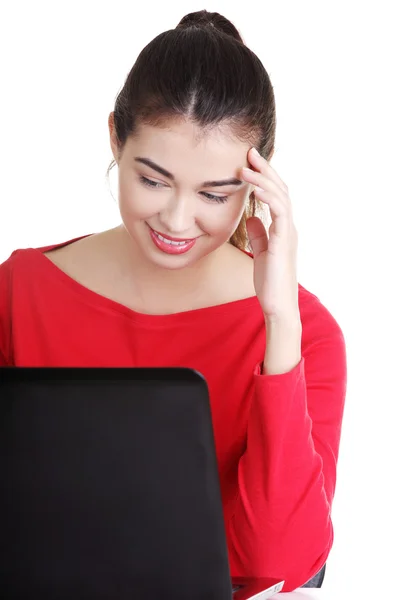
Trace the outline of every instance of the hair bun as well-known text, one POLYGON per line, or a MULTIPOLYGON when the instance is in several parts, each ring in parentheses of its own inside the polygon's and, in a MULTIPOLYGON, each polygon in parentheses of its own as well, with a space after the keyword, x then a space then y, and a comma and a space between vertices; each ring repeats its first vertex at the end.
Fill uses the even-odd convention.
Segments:
POLYGON ((211 26, 220 31, 234 38, 239 42, 244 43, 237 29, 230 21, 220 14, 216 12, 210 12, 206 10, 202 10, 200 11, 192 12, 184 16, 178 24, 176 28, 186 28, 194 26, 203 27, 211 26))

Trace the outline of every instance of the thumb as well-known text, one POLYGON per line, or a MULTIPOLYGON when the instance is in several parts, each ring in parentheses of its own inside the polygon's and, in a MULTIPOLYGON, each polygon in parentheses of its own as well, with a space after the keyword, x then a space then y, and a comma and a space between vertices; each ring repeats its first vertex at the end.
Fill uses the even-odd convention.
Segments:
POLYGON ((262 252, 268 250, 268 238, 266 230, 264 225, 260 218, 256 217, 250 217, 246 222, 246 227, 254 258, 255 258, 262 252))

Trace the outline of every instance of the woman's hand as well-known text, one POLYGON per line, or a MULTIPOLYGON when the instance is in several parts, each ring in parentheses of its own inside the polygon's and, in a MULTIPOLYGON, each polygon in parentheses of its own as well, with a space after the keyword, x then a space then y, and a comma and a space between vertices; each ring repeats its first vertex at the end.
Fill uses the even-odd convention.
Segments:
POLYGON ((293 222, 292 209, 287 187, 267 161, 252 148, 248 154, 248 159, 255 171, 246 168, 242 168, 242 179, 256 186, 254 191, 257 198, 269 206, 272 219, 268 234, 264 225, 258 217, 250 217, 247 221, 247 230, 254 258, 254 282, 255 290, 266 320, 270 323, 279 322, 300 318, 298 300, 297 263, 297 248, 298 240, 297 231, 293 222))

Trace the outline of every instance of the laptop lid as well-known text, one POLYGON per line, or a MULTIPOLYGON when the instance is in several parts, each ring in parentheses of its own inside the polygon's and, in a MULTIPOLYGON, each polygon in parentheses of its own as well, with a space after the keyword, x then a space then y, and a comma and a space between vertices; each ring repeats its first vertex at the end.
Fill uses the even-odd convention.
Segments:
POLYGON ((5 367, 0 370, 0 593, 2 598, 40 598, 44 600, 99 600, 152 599, 231 600, 232 592, 207 384, 197 371, 178 368, 51 368, 5 367))

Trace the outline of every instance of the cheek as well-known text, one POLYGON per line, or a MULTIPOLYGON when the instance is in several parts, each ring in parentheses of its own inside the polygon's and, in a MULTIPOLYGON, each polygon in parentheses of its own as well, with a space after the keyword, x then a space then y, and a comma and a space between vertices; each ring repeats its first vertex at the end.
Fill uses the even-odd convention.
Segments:
POLYGON ((121 214, 131 218, 139 219, 145 219, 159 211, 159 207, 155 200, 154 195, 150 197, 137 181, 120 178, 119 185, 119 207, 121 214))
POLYGON ((229 236, 234 232, 238 225, 243 214, 245 206, 245 200, 240 199, 233 201, 228 201, 227 203, 217 207, 211 207, 215 209, 213 217, 209 219, 209 229, 210 233, 225 235, 229 236))
POLYGON ((245 206, 245 200, 239 198, 228 202, 219 207, 220 211, 217 218, 214 219, 214 225, 217 234, 218 231, 226 233, 230 235, 234 232, 242 217, 245 206))

